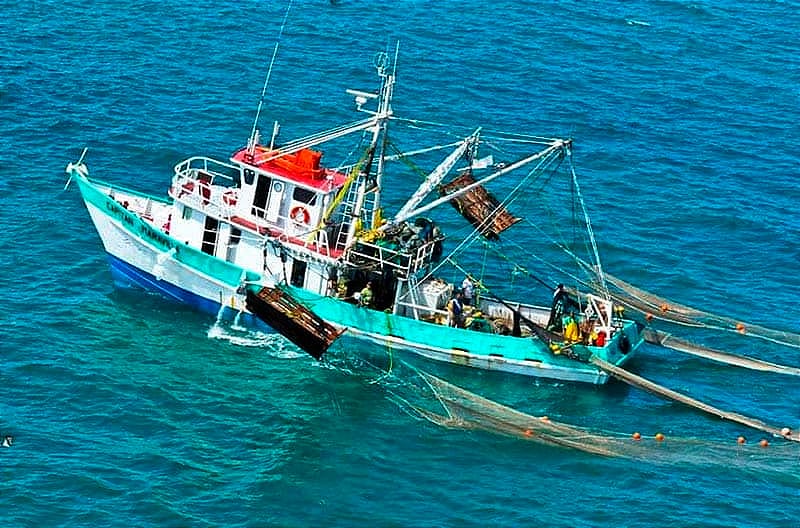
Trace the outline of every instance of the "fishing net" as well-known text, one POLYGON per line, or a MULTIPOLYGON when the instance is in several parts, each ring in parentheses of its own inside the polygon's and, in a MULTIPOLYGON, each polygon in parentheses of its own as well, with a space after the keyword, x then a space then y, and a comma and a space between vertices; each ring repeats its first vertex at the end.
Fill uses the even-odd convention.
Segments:
POLYGON ((421 416, 439 425, 450 427, 465 427, 525 438, 540 443, 571 448, 590 453, 606 456, 621 456, 615 449, 611 439, 590 432, 581 428, 553 421, 546 417, 536 417, 519 411, 488 399, 454 385, 428 373, 418 371, 419 375, 431 388, 448 415, 440 415, 418 407, 414 408, 421 416))
POLYGON ((670 465, 722 466, 743 471, 779 473, 797 480, 800 451, 795 443, 785 442, 764 446, 759 442, 747 444, 742 436, 738 442, 722 443, 693 438, 668 437, 658 434, 647 436, 635 434, 594 431, 590 429, 527 414, 459 387, 427 372, 411 367, 417 379, 425 383, 415 389, 425 388, 431 402, 440 406, 441 412, 432 411, 421 403, 412 405, 405 398, 396 398, 401 385, 408 388, 408 383, 400 382, 396 376, 381 377, 392 385, 391 392, 397 401, 402 403, 405 410, 437 425, 453 429, 478 430, 557 447, 571 449, 599 456, 632 459, 670 465))
POLYGON ((678 351, 718 362, 755 370, 789 375, 800 376, 800 368, 773 363, 757 359, 725 352, 696 344, 684 339, 676 337, 668 333, 649 328, 645 328, 642 333, 644 339, 648 342, 666 347, 678 351))
POLYGON ((772 329, 757 325, 738 321, 732 318, 703 311, 673 302, 638 288, 618 278, 606 273, 605 278, 606 282, 618 290, 610 293, 615 301, 642 313, 651 315, 652 317, 678 324, 737 332, 741 334, 761 338, 779 344, 800 348, 800 334, 772 329))

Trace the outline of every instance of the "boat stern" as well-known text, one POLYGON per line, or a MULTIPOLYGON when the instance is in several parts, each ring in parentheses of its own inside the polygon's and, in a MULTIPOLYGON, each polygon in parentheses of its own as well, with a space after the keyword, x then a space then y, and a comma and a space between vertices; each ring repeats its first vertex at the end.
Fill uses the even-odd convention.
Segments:
POLYGON ((615 330, 609 339, 605 342, 603 346, 587 346, 588 351, 593 355, 617 366, 621 366, 627 363, 635 356, 636 352, 643 342, 643 338, 640 325, 633 321, 623 321, 622 326, 615 330))

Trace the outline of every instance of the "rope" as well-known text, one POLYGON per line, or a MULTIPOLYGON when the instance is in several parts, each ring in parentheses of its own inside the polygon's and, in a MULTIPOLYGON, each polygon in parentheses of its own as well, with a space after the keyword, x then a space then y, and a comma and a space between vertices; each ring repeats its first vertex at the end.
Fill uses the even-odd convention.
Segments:
MULTIPOLYGON (((435 274, 444 264, 449 258, 454 257, 462 251, 462 248, 469 247, 481 234, 486 225, 500 209, 504 208, 515 200, 523 184, 527 182, 533 175, 544 173, 548 166, 553 160, 550 154, 540 159, 538 164, 526 174, 526 175, 514 188, 503 201, 499 202, 498 206, 477 226, 470 232, 458 246, 454 249, 437 265, 430 270, 419 282, 423 282, 435 274)), ((553 170, 557 170, 557 165, 553 170)))
POLYGON ((395 153, 396 159, 400 160, 410 168, 414 172, 419 176, 421 176, 423 179, 427 177, 427 173, 418 166, 408 157, 408 153, 404 153, 399 150, 394 143, 389 142, 389 146, 395 153))
POLYGON ((571 152, 569 155, 569 166, 572 176, 572 180, 576 190, 579 203, 583 212, 586 224, 586 228, 588 233, 596 265, 596 270, 597 276, 600 286, 605 298, 609 298, 609 293, 605 281, 600 260, 599 252, 589 216, 583 200, 575 171, 571 159, 571 152))
MULTIPOLYGON (((393 350, 391 345, 391 341, 387 340, 386 343, 386 347, 388 351, 389 363, 388 369, 386 371, 381 377, 377 378, 370 383, 374 384, 381 381, 392 374, 393 364, 393 350)), ((390 314, 386 313, 386 323, 389 336, 392 335, 392 327, 390 314)))
POLYGON ((589 362, 620 380, 631 385, 656 395, 693 407, 709 414, 714 415, 722 419, 727 420, 786 439, 800 442, 800 434, 791 432, 791 428, 781 428, 767 424, 760 420, 737 413, 723 410, 653 382, 614 365, 592 355, 589 362), (783 433, 788 430, 788 434, 783 433))
MULTIPOLYGON (((553 143, 557 139, 542 136, 538 136, 518 133, 513 133, 501 131, 488 131, 487 138, 513 143, 522 143, 542 145, 547 145, 553 143)), ((397 116, 391 116, 391 120, 406 124, 418 128, 426 126, 436 128, 449 129, 443 133, 457 137, 460 137, 470 128, 466 127, 456 127, 449 123, 444 123, 415 119, 404 118, 397 116), (449 132, 449 130, 457 131, 459 132, 449 132)))

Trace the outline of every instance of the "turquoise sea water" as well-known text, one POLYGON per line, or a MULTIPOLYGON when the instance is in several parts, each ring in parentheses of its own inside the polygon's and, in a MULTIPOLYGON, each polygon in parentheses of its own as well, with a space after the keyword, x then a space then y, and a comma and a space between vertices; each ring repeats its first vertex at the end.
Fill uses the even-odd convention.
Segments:
MULTIPOLYGON (((74 187, 64 193, 64 166, 89 146, 87 162, 94 176, 163 195, 175 163, 193 154, 225 156, 246 142, 285 3, 231 2, 112 2, 101 5, 46 1, 2 4, 0 59, 1 252, 0 435, 14 435, 13 447, 0 449, 0 520, 7 526, 697 526, 786 526, 800 515, 800 448, 775 441, 766 451, 752 446, 763 436, 614 383, 598 388, 446 367, 436 370, 455 383, 529 413, 624 436, 640 430, 651 448, 637 458, 607 459, 480 431, 445 429, 409 415, 398 396, 415 379, 399 368, 390 384, 362 364, 358 348, 338 349, 329 364, 319 364, 275 338, 215 332, 214 319, 150 295, 114 290, 98 237, 74 187), (648 440, 658 431, 668 436, 663 446, 648 440), (734 444, 740 433, 749 439, 744 449, 734 444)), ((576 138, 576 159, 606 267, 614 274, 679 302, 776 328, 800 332, 798 173, 800 166, 800 16, 796 2, 497 2, 313 0, 293 4, 269 89, 264 122, 279 119, 287 138, 353 118, 344 89, 372 87, 371 55, 399 38, 401 50, 395 108, 403 116, 576 138)), ((745 371, 646 346, 630 369, 699 398, 772 423, 800 427, 797 378, 745 371)), ((800 351, 735 335, 684 331, 707 345, 798 366, 800 351)))

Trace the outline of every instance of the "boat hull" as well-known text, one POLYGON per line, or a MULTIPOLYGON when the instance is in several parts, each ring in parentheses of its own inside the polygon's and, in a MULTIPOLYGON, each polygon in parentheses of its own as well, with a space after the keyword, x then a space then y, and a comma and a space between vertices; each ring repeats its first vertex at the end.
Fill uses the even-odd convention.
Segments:
MULTIPOLYGON (((292 294, 310 307, 322 318, 348 329, 350 335, 383 346, 387 350, 409 352, 437 361, 477 368, 552 379, 599 384, 604 384, 609 378, 607 373, 588 363, 569 357, 565 354, 554 354, 546 344, 534 337, 516 337, 445 326, 360 307, 331 297, 322 297, 297 288, 291 288, 292 294)), ((642 339, 635 324, 630 323, 605 348, 578 346, 574 347, 575 354, 587 358, 593 354, 598 354, 617 366, 624 365, 632 358, 642 339), (619 344, 623 332, 630 344, 628 352, 622 353, 619 344)))
MULTIPOLYGON (((262 322, 247 310, 244 296, 239 288, 243 282, 261 280, 260 275, 189 247, 144 222, 87 179, 80 178, 79 183, 86 206, 108 254, 115 285, 122 287, 135 287, 152 291, 210 314, 241 314, 240 322, 270 332, 268 322, 262 322)), ((588 363, 553 353, 543 341, 532 337, 515 337, 450 327, 360 307, 335 298, 320 296, 298 288, 291 288, 291 293, 323 319, 341 328, 346 328, 350 336, 360 340, 381 345, 381 349, 370 348, 383 355, 387 350, 411 353, 436 361, 477 368, 552 379, 600 384, 610 379, 607 373, 588 363)), ((584 358, 596 353, 609 362, 619 366, 629 361, 642 340, 635 325, 630 323, 618 333, 617 339, 624 333, 631 348, 624 354, 615 349, 615 341, 602 349, 577 345, 573 349, 584 358)))

